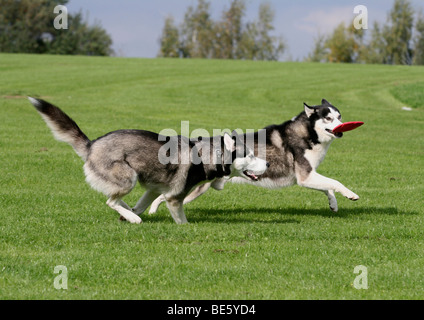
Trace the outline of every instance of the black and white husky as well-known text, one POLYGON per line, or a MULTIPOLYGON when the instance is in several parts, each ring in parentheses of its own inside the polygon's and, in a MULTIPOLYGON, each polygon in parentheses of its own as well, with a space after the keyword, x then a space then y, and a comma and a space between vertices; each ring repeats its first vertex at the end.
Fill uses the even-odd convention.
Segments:
POLYGON ((193 188, 205 182, 223 178, 237 176, 247 180, 257 180, 259 176, 265 172, 269 164, 253 155, 253 150, 249 150, 233 132, 233 137, 228 134, 210 138, 199 138, 194 141, 182 136, 164 137, 152 132, 140 130, 122 130, 111 132, 93 141, 84 134, 73 120, 57 107, 43 100, 29 97, 30 101, 35 107, 51 130, 57 140, 69 143, 83 160, 86 179, 93 189, 100 191, 108 197, 107 205, 118 212, 122 218, 132 223, 141 223, 140 214, 144 212, 154 199, 162 195, 175 222, 179 224, 188 223, 183 210, 183 201, 193 188), (126 195, 135 187, 137 181, 147 189, 134 208, 130 208, 122 199, 126 195))
MULTIPOLYGON (((185 199, 184 204, 192 201, 204 193, 211 187, 217 190, 222 190, 227 181, 238 183, 247 183, 271 189, 291 186, 295 184, 324 192, 328 197, 330 209, 337 213, 338 207, 335 192, 339 192, 347 198, 356 202, 360 197, 337 181, 318 174, 316 170, 324 158, 331 143, 337 138, 341 138, 344 133, 333 133, 333 129, 342 123, 340 111, 323 98, 321 105, 309 106, 304 102, 304 111, 291 120, 278 125, 271 125, 265 128, 266 134, 266 159, 270 166, 268 170, 255 181, 248 181, 237 177, 231 178, 224 177, 198 187, 185 199)), ((152 203, 149 213, 155 213, 160 205, 164 200, 164 196, 160 196, 152 203)), ((254 140, 255 155, 260 147, 258 143, 258 131, 253 136, 245 135, 245 141, 254 140)))

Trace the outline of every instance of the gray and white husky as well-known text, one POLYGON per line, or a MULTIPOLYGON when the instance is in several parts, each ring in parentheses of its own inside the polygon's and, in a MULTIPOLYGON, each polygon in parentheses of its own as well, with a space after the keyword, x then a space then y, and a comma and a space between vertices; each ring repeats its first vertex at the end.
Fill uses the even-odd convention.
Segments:
MULTIPOLYGON (((335 192, 339 192, 347 198, 354 201, 358 200, 359 196, 337 181, 321 175, 315 171, 323 160, 332 142, 336 139, 342 137, 344 133, 333 133, 333 129, 342 123, 340 111, 323 98, 321 105, 309 106, 304 102, 304 111, 292 119, 279 125, 271 125, 265 128, 266 134, 266 159, 270 166, 268 170, 255 181, 249 181, 234 177, 224 177, 197 187, 193 192, 186 197, 184 204, 192 201, 204 193, 211 187, 217 190, 222 190, 227 181, 238 183, 247 183, 271 189, 291 186, 295 184, 324 192, 328 197, 330 209, 337 213, 338 207, 335 192)), ((155 213, 165 198, 161 195, 152 203, 149 213, 155 213)), ((254 140, 255 155, 258 151, 258 131, 253 136, 245 135, 245 141, 254 140)))
POLYGON ((85 163, 84 168, 86 179, 92 188, 103 193, 108 197, 107 205, 118 212, 122 218, 132 223, 142 223, 140 216, 155 199, 162 194, 165 201, 173 218, 177 224, 188 223, 183 210, 183 200, 190 192, 194 188, 205 182, 223 178, 237 176, 247 180, 257 180, 259 176, 265 172, 269 165, 265 160, 257 158, 240 140, 235 133, 209 138, 199 138, 194 141, 182 136, 164 137, 156 133, 142 130, 120 130, 109 133, 95 140, 91 140, 85 135, 74 121, 57 107, 43 100, 29 97, 30 101, 35 107, 51 130, 57 140, 69 143, 85 163), (121 199, 130 193, 138 182, 146 188, 146 192, 132 209, 121 199), (190 161, 181 161, 186 157, 190 161))

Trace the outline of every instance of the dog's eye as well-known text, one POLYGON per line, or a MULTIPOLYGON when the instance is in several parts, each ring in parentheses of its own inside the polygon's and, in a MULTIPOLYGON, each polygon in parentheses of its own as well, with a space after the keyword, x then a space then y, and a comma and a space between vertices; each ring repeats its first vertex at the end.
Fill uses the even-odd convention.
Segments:
POLYGON ((331 117, 327 117, 324 119, 330 122, 333 120, 331 117))

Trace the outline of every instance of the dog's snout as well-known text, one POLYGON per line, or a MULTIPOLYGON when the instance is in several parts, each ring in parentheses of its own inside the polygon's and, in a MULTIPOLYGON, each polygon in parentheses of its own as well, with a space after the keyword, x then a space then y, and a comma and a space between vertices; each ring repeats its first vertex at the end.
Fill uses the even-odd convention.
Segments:
POLYGON ((266 162, 266 167, 269 168, 270 167, 270 163, 268 162, 266 162))

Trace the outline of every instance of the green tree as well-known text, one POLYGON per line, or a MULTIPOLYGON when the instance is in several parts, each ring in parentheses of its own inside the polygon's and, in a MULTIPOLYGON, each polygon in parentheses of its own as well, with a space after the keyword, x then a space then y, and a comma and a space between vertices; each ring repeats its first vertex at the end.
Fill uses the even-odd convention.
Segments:
POLYGON ((314 47, 312 52, 308 55, 307 60, 307 61, 314 62, 326 62, 328 57, 328 53, 326 43, 326 36, 321 34, 318 34, 314 41, 314 47))
POLYGON ((232 0, 229 9, 223 11, 221 20, 217 21, 212 20, 210 12, 210 3, 205 0, 199 0, 195 8, 191 6, 186 11, 183 24, 177 32, 176 28, 169 25, 169 20, 165 21, 165 25, 161 40, 161 47, 159 55, 164 56, 169 56, 167 53, 171 37, 174 49, 177 42, 175 39, 179 33, 179 55, 185 58, 202 58, 235 59, 277 60, 285 50, 285 44, 281 37, 276 37, 271 34, 274 29, 273 23, 274 17, 274 13, 269 4, 262 4, 260 7, 258 21, 243 23, 246 7, 245 0, 232 0))
POLYGON ((97 23, 91 26, 83 18, 81 13, 74 15, 68 14, 68 29, 56 30, 53 25, 54 20, 56 16, 53 11, 55 6, 60 4, 65 5, 68 1, 54 0, 0 0, 0 52, 46 53, 59 54, 107 55, 114 53, 111 48, 112 42, 111 38, 101 26, 97 23))
POLYGON ((52 54, 69 54, 84 55, 107 56, 113 54, 111 38, 101 26, 99 21, 89 26, 88 21, 84 20, 82 12, 77 13, 68 17, 69 30, 58 30, 54 39, 51 43, 47 43, 48 52, 52 54))
POLYGON ((178 58, 180 53, 179 32, 178 28, 174 25, 174 17, 170 16, 166 18, 165 23, 160 40, 160 50, 159 57, 169 57, 178 58))
POLYGON ((411 64, 412 60, 412 50, 410 46, 411 36, 412 38, 413 22, 413 9, 409 0, 395 0, 394 5, 389 14, 388 20, 388 24, 384 33, 385 43, 386 41, 387 57, 387 63, 392 64, 411 64))
POLYGON ((210 3, 205 0, 198 0, 196 8, 189 7, 186 13, 180 34, 181 34, 182 53, 184 57, 197 58, 208 58, 212 57, 214 32, 213 33, 214 27, 210 12, 210 3))
POLYGON ((422 12, 419 13, 415 26, 416 34, 414 41, 414 56, 413 63, 416 65, 424 65, 424 17, 422 12))
MULTIPOLYGON (((383 64, 387 63, 387 51, 385 38, 383 34, 383 30, 381 30, 381 27, 378 22, 374 22, 373 28, 371 32, 371 38, 369 43, 365 47, 362 53, 361 57, 363 62, 373 64, 383 64)), ((385 32, 388 32, 387 27, 385 32)))
POLYGON ((274 36, 270 34, 275 29, 273 25, 275 14, 269 3, 262 3, 259 8, 259 14, 258 21, 253 23, 247 23, 246 30, 243 35, 241 43, 241 49, 243 59, 264 60, 278 60, 284 52, 286 47, 282 37, 274 36))
POLYGON ((24 0, 19 1, 11 0, 0 0, 0 52, 9 52, 42 53, 46 51, 45 45, 41 38, 44 31, 50 27, 53 28, 53 20, 52 15, 54 6, 56 5, 55 1, 35 0, 36 1, 24 0), (51 25, 49 26, 50 21, 51 25))
POLYGON ((333 32, 333 34, 327 39, 326 46, 329 50, 327 58, 329 62, 338 62, 349 63, 354 62, 354 57, 358 46, 352 33, 350 29, 346 28, 344 23, 341 23, 333 32))
POLYGON ((229 10, 224 10, 222 16, 222 20, 215 24, 215 28, 214 33, 215 37, 214 41, 214 58, 233 59, 239 59, 243 56, 240 50, 240 46, 243 36, 244 29, 242 20, 245 14, 246 5, 244 0, 232 0, 229 10))

